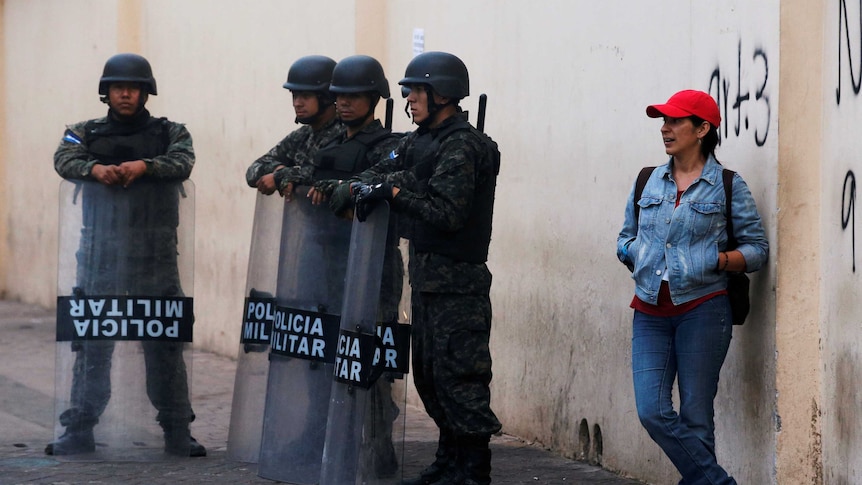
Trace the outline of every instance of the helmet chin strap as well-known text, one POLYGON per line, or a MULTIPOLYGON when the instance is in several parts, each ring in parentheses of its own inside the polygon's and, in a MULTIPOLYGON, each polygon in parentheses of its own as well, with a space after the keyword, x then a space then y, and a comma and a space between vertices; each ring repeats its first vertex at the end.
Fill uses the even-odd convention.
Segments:
POLYGON ((313 115, 303 118, 295 117, 295 123, 304 124, 308 125, 313 124, 320 119, 320 118, 326 110, 326 109, 323 107, 329 103, 329 98, 328 100, 324 94, 318 93, 316 97, 318 102, 317 111, 313 115))
POLYGON ((358 127, 363 125, 367 120, 373 116, 373 111, 369 111, 365 116, 351 120, 347 120, 341 119, 341 122, 346 126, 352 128, 358 127))
POLYGON ((319 104, 318 109, 313 115, 302 118, 298 117, 295 118, 295 123, 304 124, 308 125, 313 124, 318 120, 322 113, 319 104))
POLYGON ((376 106, 380 98, 379 99, 379 95, 376 99, 373 96, 369 105, 369 109, 365 115, 361 117, 357 118, 353 120, 347 120, 341 119, 342 124, 348 127, 353 128, 361 126, 367 122, 371 118, 373 118, 376 106))
MULTIPOLYGON (((414 118, 413 123, 420 127, 426 127, 431 125, 438 112, 445 107, 453 103, 452 99, 443 104, 434 103, 434 92, 432 86, 427 86, 426 91, 427 95, 426 100, 428 115, 424 121, 416 122, 414 118)), ((405 106, 405 112, 410 118, 409 107, 409 101, 405 106)))

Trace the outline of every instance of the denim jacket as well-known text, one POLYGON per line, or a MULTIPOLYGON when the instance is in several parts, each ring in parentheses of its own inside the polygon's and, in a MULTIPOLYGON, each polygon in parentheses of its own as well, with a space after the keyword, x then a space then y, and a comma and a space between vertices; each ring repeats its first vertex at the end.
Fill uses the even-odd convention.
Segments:
MULTIPOLYGON (((722 174, 723 167, 710 155, 700 175, 681 196, 680 205, 676 207, 677 187, 671 172, 672 160, 654 170, 637 202, 640 207, 639 220, 635 221, 634 200, 634 186, 629 196, 625 213, 625 220, 617 240, 617 258, 633 270, 632 277, 636 284, 635 295, 646 303, 656 304, 660 286, 666 269, 672 303, 678 305, 726 288, 727 274, 717 270, 718 253, 725 250, 727 245, 726 220, 726 205, 722 174)), ((733 177, 732 210, 734 234, 739 244, 737 248, 745 257, 747 272, 758 271, 768 258, 768 243, 755 202, 746 184, 738 173, 733 177)))

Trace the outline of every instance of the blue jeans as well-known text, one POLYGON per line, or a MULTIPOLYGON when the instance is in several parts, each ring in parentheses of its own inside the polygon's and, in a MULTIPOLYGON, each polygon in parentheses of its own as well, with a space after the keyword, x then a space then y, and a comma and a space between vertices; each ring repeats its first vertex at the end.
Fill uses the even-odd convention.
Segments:
POLYGON ((637 410, 640 421, 651 437, 662 449, 682 475, 681 485, 720 485, 737 483, 717 462, 715 452, 714 425, 714 401, 717 391, 720 371, 729 347, 732 331, 732 324, 729 304, 726 295, 721 295, 704 302, 685 314, 673 317, 655 317, 635 310, 633 319, 632 362, 633 378, 637 410), (680 403, 679 414, 673 409, 672 390, 674 379, 678 380, 680 403))

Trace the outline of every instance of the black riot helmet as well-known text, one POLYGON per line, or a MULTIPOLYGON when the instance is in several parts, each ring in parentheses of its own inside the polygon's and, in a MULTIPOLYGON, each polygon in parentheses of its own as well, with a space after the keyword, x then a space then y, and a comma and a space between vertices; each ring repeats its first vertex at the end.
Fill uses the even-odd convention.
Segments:
POLYGON ((443 52, 427 52, 418 55, 411 60, 406 69, 404 78, 400 81, 398 85, 422 84, 429 85, 433 91, 442 96, 456 100, 463 99, 469 95, 469 78, 466 66, 459 58, 451 54, 443 52))
POLYGON ((292 92, 305 91, 317 93, 318 109, 314 115, 302 119, 296 118, 297 123, 314 125, 320 119, 328 106, 332 106, 334 100, 329 90, 333 71, 336 64, 334 60, 328 57, 319 55, 308 55, 300 58, 293 63, 288 72, 287 80, 282 86, 292 92))
POLYGON ((333 71, 336 64, 334 60, 328 57, 319 55, 309 55, 296 60, 291 66, 288 73, 287 80, 283 85, 284 88, 293 91, 303 91, 322 92, 328 94, 333 71))
POLYGON ((369 98, 369 111, 362 116, 352 120, 341 119, 342 123, 350 127, 360 127, 373 118, 375 108, 381 97, 386 98, 390 97, 390 89, 382 67, 376 59, 363 55, 354 55, 341 60, 336 65, 333 72, 330 90, 334 95, 345 94, 361 94, 369 98))
POLYGON ((139 55, 131 53, 122 53, 113 56, 106 61, 99 83, 99 94, 105 97, 108 93, 109 85, 116 82, 133 82, 142 84, 146 88, 142 88, 147 94, 157 95, 156 81, 153 76, 151 67, 148 61, 143 57, 139 55))
POLYGON ((390 93, 389 85, 381 65, 376 59, 365 55, 354 55, 343 59, 336 64, 332 74, 332 79, 330 89, 332 93, 341 94, 367 92, 373 92, 384 98, 389 98, 390 93))

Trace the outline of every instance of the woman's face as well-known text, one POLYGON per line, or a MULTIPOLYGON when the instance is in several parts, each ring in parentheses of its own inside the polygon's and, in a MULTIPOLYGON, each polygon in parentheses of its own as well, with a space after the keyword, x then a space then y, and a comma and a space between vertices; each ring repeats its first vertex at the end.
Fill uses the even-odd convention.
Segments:
POLYGON ((662 137, 667 154, 673 156, 678 156, 690 153, 691 151, 699 152, 700 139, 708 133, 709 125, 707 121, 696 127, 690 118, 674 118, 665 116, 661 131, 662 137))

